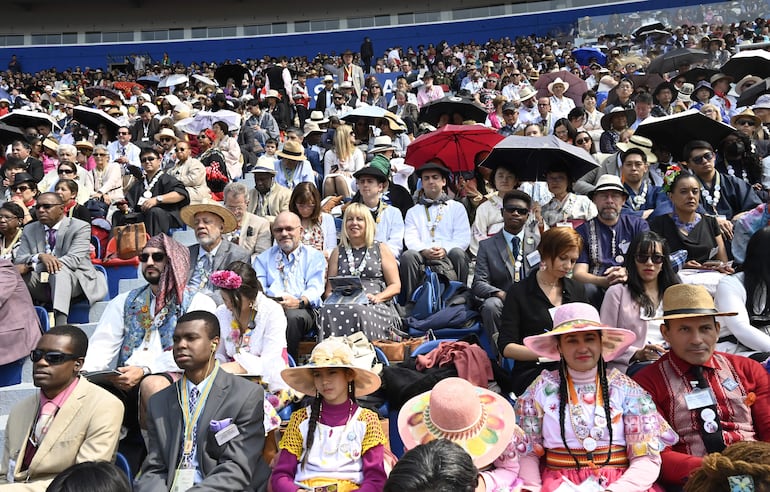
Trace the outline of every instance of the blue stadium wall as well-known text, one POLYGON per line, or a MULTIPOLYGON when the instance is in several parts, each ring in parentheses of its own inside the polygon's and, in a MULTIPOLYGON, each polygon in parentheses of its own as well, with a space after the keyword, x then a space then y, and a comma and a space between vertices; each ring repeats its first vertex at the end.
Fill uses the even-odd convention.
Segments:
POLYGON ((492 38, 513 37, 535 33, 541 35, 558 32, 567 33, 576 26, 578 18, 667 8, 701 4, 693 0, 646 0, 591 7, 515 15, 491 19, 363 29, 316 33, 292 34, 256 37, 114 44, 0 48, 0 67, 15 53, 21 61, 25 72, 33 72, 54 67, 60 70, 73 67, 107 67, 109 56, 123 56, 133 53, 149 53, 153 59, 160 59, 164 52, 169 54, 171 60, 186 63, 204 61, 216 61, 253 58, 265 55, 314 56, 318 53, 340 52, 349 48, 357 51, 364 36, 372 38, 377 55, 390 46, 415 46, 447 40, 450 44, 472 40, 479 42, 492 38))

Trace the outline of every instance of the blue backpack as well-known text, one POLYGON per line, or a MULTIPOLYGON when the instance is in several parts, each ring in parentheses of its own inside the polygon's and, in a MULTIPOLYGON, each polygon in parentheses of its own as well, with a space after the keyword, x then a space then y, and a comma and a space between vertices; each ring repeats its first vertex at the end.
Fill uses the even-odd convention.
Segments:
POLYGON ((452 298, 463 285, 460 281, 449 281, 445 276, 432 271, 428 266, 425 271, 425 279, 421 285, 414 291, 411 300, 415 304, 410 316, 419 320, 423 320, 432 315, 445 308, 448 300, 452 298))

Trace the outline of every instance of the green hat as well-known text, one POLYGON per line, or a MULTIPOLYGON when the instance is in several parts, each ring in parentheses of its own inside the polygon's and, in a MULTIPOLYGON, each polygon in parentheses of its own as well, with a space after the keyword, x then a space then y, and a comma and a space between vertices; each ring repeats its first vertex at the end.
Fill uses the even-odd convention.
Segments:
POLYGON ((389 178, 391 169, 390 162, 386 157, 380 154, 378 154, 370 161, 369 166, 376 168, 382 172, 385 176, 389 178))

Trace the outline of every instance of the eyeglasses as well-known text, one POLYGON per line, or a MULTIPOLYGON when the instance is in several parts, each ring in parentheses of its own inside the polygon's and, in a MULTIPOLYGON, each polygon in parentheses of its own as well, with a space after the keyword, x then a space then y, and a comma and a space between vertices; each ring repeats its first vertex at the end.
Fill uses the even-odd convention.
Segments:
POLYGON ((662 264, 664 260, 664 256, 660 254, 638 254, 634 256, 637 263, 644 264, 651 260, 653 264, 662 264))
POLYGON ((515 213, 519 215, 527 215, 529 212, 528 208, 524 207, 506 206, 505 205, 504 210, 509 213, 515 213))
POLYGON ((705 152, 705 153, 698 156, 692 157, 691 160, 694 164, 701 165, 705 161, 710 161, 714 158, 715 154, 714 153, 709 151, 710 152, 705 152))
POLYGON ((138 255, 140 262, 145 263, 147 262, 149 258, 153 258, 153 262, 161 262, 166 258, 166 254, 162 252, 154 252, 152 253, 142 253, 138 255))
POLYGON ((337 100, 341 100, 344 98, 340 96, 334 96, 333 100, 334 99, 337 100))
POLYGON ((59 174, 75 174, 75 171, 70 169, 60 169, 56 172, 59 174))
POLYGON ((35 206, 36 209, 41 210, 48 210, 54 207, 62 205, 57 203, 52 204, 46 203, 37 203, 35 206))
POLYGON ((119 130, 118 135, 130 135, 128 134, 130 133, 125 131, 121 132, 119 130))
POLYGON ((6 215, 0 215, 0 222, 14 220, 12 219, 21 220, 19 217, 6 215))
POLYGON ((290 233, 297 229, 297 227, 292 227, 288 226, 290 227, 279 227, 273 228, 273 232, 276 233, 281 233, 285 231, 286 232, 290 233))
POLYGON ((105 157, 109 155, 110 154, 104 153, 93 153, 93 156, 96 157, 105 157))
POLYGON ((83 356, 55 351, 49 351, 47 352, 39 349, 31 350, 30 357, 31 361, 36 363, 43 359, 50 365, 57 365, 69 360, 75 360, 83 356))
POLYGON ((580 138, 575 140, 575 144, 580 145, 582 145, 591 142, 591 138, 584 138, 580 139, 580 138))
POLYGON ((143 163, 155 161, 157 158, 153 156, 151 157, 145 157, 140 159, 140 162, 143 163))
POLYGON ((739 126, 755 126, 755 122, 751 120, 746 119, 744 120, 739 120, 735 123, 739 126))

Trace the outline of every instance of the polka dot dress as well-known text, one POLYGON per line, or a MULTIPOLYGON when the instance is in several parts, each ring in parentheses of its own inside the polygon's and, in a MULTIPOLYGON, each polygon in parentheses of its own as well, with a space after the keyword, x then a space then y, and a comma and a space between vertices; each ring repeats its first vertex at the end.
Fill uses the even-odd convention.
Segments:
MULTIPOLYGON (((321 308, 321 326, 325 337, 349 335, 361 330, 369 340, 382 339, 388 339, 391 334, 391 330, 400 328, 401 322, 392 300, 385 303, 363 305, 359 304, 324 304, 321 308)), ((375 242, 373 246, 368 249, 369 256, 360 275, 364 289, 367 294, 376 294, 382 292, 386 287, 382 269, 379 241, 375 242)), ((352 275, 351 270, 360 265, 367 253, 367 248, 352 249, 352 254, 354 266, 350 266, 344 249, 341 245, 338 264, 338 275, 352 275)))

